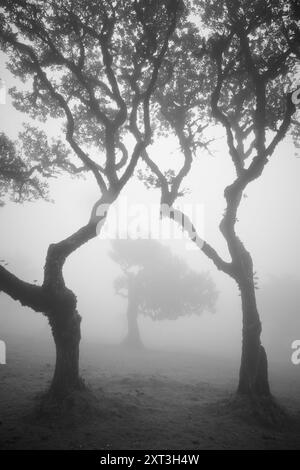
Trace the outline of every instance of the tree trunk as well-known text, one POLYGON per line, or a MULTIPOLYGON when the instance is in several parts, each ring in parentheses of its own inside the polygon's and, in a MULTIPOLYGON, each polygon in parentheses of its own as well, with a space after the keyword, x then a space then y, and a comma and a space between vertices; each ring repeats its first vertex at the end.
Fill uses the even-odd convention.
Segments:
POLYGON ((129 288, 128 295, 128 307, 127 312, 128 330, 127 335, 124 341, 125 345, 133 349, 138 349, 143 347, 143 344, 141 340, 138 323, 138 301, 134 293, 129 288))
POLYGON ((224 217, 220 225, 220 229, 227 242, 228 247, 232 260, 232 268, 231 277, 235 279, 241 292, 242 308, 242 351, 238 390, 239 394, 250 396, 271 396, 268 378, 268 368, 266 352, 261 343, 261 334, 262 328, 256 302, 254 274, 252 257, 236 234, 234 228, 236 221, 236 213, 242 196, 242 192, 235 188, 235 183, 225 190, 225 197, 227 201, 227 209, 224 217))
POLYGON ((48 318, 52 331, 56 348, 56 362, 54 375, 48 394, 57 397, 61 400, 71 392, 83 388, 84 384, 79 374, 79 359, 80 327, 81 318, 76 309, 77 302, 76 295, 65 286, 63 274, 63 267, 68 257, 80 247, 96 236, 104 222, 109 204, 115 200, 117 193, 103 198, 95 204, 89 223, 70 236, 56 244, 51 244, 48 249, 44 271, 44 283, 40 286, 28 283, 15 276, 4 267, 0 265, 0 290, 19 302, 23 305, 31 308, 37 312, 41 312, 48 318), (105 210, 98 211, 101 204, 105 205, 105 210))
POLYGON ((56 397, 61 397, 66 396, 71 392, 84 388, 84 383, 79 374, 79 345, 81 337, 80 326, 81 318, 76 310, 64 312, 59 310, 49 318, 56 349, 56 359, 55 370, 49 392, 56 397))
POLYGON ((246 281, 239 282, 241 294, 243 319, 242 342, 242 351, 238 390, 239 394, 251 396, 270 396, 270 390, 268 378, 268 369, 267 356, 264 348, 261 343, 261 334, 262 328, 256 303, 255 288, 252 278, 246 281))

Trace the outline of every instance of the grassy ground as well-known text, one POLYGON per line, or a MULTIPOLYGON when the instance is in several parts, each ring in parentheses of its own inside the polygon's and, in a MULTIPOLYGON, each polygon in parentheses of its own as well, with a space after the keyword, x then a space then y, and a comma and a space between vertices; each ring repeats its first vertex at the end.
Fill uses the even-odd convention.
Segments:
POLYGON ((232 406, 231 398, 236 384, 233 369, 225 361, 211 360, 196 354, 175 354, 168 352, 146 351, 136 355, 116 346, 91 346, 83 350, 81 365, 82 373, 92 392, 92 399, 80 394, 76 399, 79 413, 71 413, 70 418, 49 415, 40 419, 33 419, 32 411, 38 402, 38 393, 47 388, 53 372, 53 354, 39 345, 25 341, 11 348, 8 364, 0 367, 0 449, 196 449, 300 449, 300 380, 296 380, 294 375, 272 374, 272 386, 278 400, 287 409, 292 421, 284 426, 276 427, 263 426, 241 406, 232 406))

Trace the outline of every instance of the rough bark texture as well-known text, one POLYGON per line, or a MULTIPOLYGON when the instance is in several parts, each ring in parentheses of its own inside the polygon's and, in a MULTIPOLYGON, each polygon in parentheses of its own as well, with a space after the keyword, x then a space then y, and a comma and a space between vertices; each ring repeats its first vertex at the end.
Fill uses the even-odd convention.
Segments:
POLYGON ((70 310, 62 312, 58 311, 49 319, 49 322, 51 327, 56 348, 56 359, 55 370, 50 390, 50 394, 57 396, 64 396, 73 391, 84 388, 84 384, 79 374, 79 345, 81 337, 80 328, 81 318, 77 311, 70 310))
POLYGON ((237 267, 235 273, 235 278, 240 289, 242 305, 242 351, 238 390, 239 394, 251 396, 270 396, 270 390, 268 378, 268 369, 267 356, 264 348, 261 343, 261 334, 262 328, 259 313, 257 308, 255 287, 252 258, 245 248, 241 241, 236 237, 230 237, 230 244, 231 250, 234 260, 234 265, 237 267))
POLYGON ((49 322, 51 327, 56 349, 56 359, 55 370, 49 393, 54 396, 61 398, 75 391, 84 387, 84 383, 79 374, 79 347, 81 336, 80 328, 81 318, 77 311, 77 299, 74 293, 65 286, 63 275, 63 266, 68 256, 78 248, 88 241, 96 236, 96 227, 99 220, 95 219, 71 236, 57 244, 50 245, 48 250, 44 272, 44 280, 43 289, 51 299, 51 307, 48 313, 49 322))
POLYGON ((270 389, 268 379, 268 369, 267 356, 264 348, 261 343, 261 334, 262 328, 256 304, 254 286, 250 283, 240 287, 241 292, 243 319, 242 342, 242 353, 238 389, 238 393, 250 395, 262 395, 266 396, 270 395, 270 389))

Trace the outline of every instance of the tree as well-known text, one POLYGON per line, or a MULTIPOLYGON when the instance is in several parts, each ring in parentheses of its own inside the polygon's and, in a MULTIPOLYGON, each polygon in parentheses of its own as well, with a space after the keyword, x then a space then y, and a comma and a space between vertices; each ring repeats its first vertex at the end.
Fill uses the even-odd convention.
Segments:
POLYGON ((92 174, 99 188, 100 196, 92 211, 89 222, 64 240, 49 245, 45 263, 43 284, 39 286, 30 284, 20 279, 3 267, 0 267, 0 289, 22 304, 46 315, 51 327, 56 347, 56 362, 54 375, 50 389, 51 396, 61 397, 83 386, 79 371, 80 316, 77 310, 77 300, 75 294, 66 287, 63 275, 63 268, 66 261, 73 252, 98 235, 104 222, 110 205, 115 201, 133 173, 141 153, 149 144, 151 137, 150 107, 162 62, 182 10, 181 1, 136 0, 132 2, 106 0, 102 1, 54 0, 50 2, 19 0, 15 1, 1 0, 0 46, 9 58, 8 66, 13 75, 32 85, 29 91, 14 88, 10 90, 16 108, 34 118, 45 121, 50 117, 62 122, 62 133, 75 160, 75 172, 87 171, 92 174), (126 144, 133 128, 139 128, 139 138, 135 140, 134 145, 126 144))
POLYGON ((154 185, 161 190, 162 215, 167 216, 179 223, 205 255, 212 260, 217 268, 235 280, 241 293, 243 325, 243 341, 238 393, 250 397, 270 396, 266 353, 261 343, 261 323, 256 303, 255 274, 252 258, 236 232, 237 215, 247 186, 253 181, 260 177, 278 145, 292 128, 292 117, 295 111, 295 106, 291 99, 291 85, 299 47, 293 16, 289 8, 280 1, 236 1, 194 1, 192 6, 200 17, 199 23, 205 30, 205 34, 191 34, 196 25, 187 24, 183 37, 178 36, 178 42, 189 43, 189 49, 185 48, 177 67, 176 61, 172 62, 172 54, 167 55, 173 67, 166 67, 168 82, 163 94, 157 93, 157 101, 161 109, 157 116, 162 122, 162 127, 174 132, 178 138, 184 161, 179 173, 174 171, 171 180, 161 171, 158 159, 144 151, 144 160, 155 177, 154 185), (201 239, 188 216, 175 208, 174 203, 180 194, 180 186, 191 168, 192 162, 203 146, 203 125, 208 119, 211 124, 221 126, 224 130, 228 151, 233 163, 236 175, 235 179, 224 191, 226 206, 224 215, 220 225, 220 230, 227 244, 230 260, 224 260, 209 243, 201 239), (196 93, 191 89, 189 78, 191 73, 197 74, 196 93), (192 91, 193 102, 187 100, 188 90, 192 91), (185 75, 179 72, 182 66, 186 71, 185 75), (180 95, 180 89, 186 90, 180 95), (198 95, 200 100, 193 99, 198 95))
MULTIPOLYGON (((48 199, 48 178, 54 177, 61 171, 73 172, 73 166, 69 159, 65 148, 61 148, 55 159, 54 157, 53 147, 57 144, 52 143, 51 153, 35 153, 35 146, 38 141, 39 149, 43 144, 43 140, 45 136, 41 133, 37 134, 28 125, 25 130, 21 135, 21 139, 24 139, 24 146, 19 149, 17 144, 8 138, 4 133, 0 133, 0 206, 4 205, 4 198, 9 196, 12 201, 20 203, 27 201, 33 201, 39 198, 48 199)), ((48 143, 44 142, 48 148, 48 143)))
POLYGON ((217 294, 214 283, 208 273, 195 272, 182 260, 173 255, 167 247, 154 240, 148 239, 117 239, 112 242, 113 250, 110 257, 122 268, 122 275, 116 279, 115 284, 116 292, 120 295, 127 298, 128 303, 127 310, 128 333, 124 343, 131 347, 138 348, 142 346, 137 318, 140 313, 154 320, 175 320, 183 316, 200 315, 205 311, 214 311, 217 294))

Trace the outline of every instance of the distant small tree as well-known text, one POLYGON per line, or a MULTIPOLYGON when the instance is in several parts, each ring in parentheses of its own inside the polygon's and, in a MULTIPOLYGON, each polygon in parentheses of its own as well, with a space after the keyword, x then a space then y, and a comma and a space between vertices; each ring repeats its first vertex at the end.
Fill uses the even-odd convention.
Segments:
POLYGON ((154 240, 144 239, 134 240, 130 239, 122 240, 118 239, 112 242, 113 248, 111 258, 120 265, 123 274, 115 280, 116 293, 128 299, 127 315, 128 325, 128 332, 125 341, 126 345, 137 348, 142 346, 138 323, 138 315, 142 314, 154 320, 175 320, 181 317, 194 314, 199 315, 206 311, 214 312, 217 293, 214 283, 209 274, 194 271, 182 260, 177 257, 165 246, 154 240))

